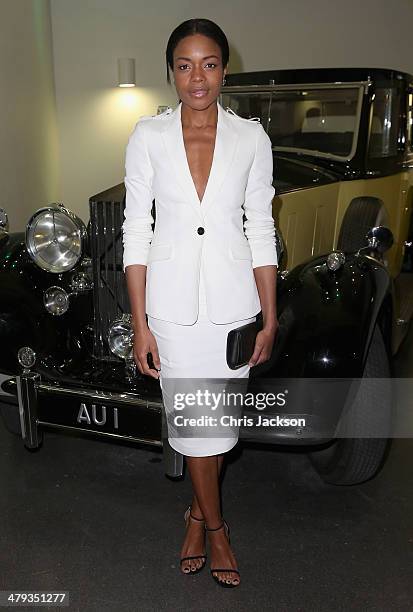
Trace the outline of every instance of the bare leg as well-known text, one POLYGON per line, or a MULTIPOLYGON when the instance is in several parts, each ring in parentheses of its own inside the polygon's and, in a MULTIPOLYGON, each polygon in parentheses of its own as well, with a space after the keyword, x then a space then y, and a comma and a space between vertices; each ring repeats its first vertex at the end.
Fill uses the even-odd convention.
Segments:
MULTIPOLYGON (((207 457, 187 457, 187 463, 190 473, 195 495, 198 503, 198 507, 201 512, 199 517, 203 516, 208 527, 213 528, 220 526, 222 521, 220 502, 218 476, 219 472, 218 455, 207 457)), ((211 567, 227 567, 233 569, 237 569, 237 565, 226 535, 226 530, 223 528, 216 531, 208 532, 211 549, 211 567)), ((239 577, 233 573, 218 572, 217 577, 224 581, 229 581, 235 584, 239 584, 239 577)), ((191 521, 192 526, 196 521, 191 521)), ((186 536, 189 536, 189 528, 186 536)))
MULTIPOLYGON (((194 492, 191 506, 192 510, 192 514, 198 518, 204 518, 195 493, 194 492)), ((224 460, 224 454, 215 455, 217 456, 217 460, 218 466, 217 464, 218 474, 218 483, 222 470, 222 468, 224 460)))
MULTIPOLYGON (((200 554, 204 551, 206 534, 205 529, 205 523, 203 522, 189 519, 189 523, 185 538, 181 552, 181 557, 190 556, 200 554)), ((200 567, 203 562, 201 559, 193 559, 191 560, 186 560, 182 565, 182 569, 185 573, 189 573, 200 567)), ((196 496, 194 491, 191 507, 191 512, 194 517, 203 519, 204 517, 196 496)), ((214 456, 217 458, 217 475, 219 479, 222 469, 224 458, 224 454, 214 456)))

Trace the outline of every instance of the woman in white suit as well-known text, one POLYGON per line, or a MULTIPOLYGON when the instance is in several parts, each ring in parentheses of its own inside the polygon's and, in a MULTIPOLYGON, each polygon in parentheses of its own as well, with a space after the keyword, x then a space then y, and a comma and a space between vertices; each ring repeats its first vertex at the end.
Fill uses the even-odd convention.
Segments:
POLYGON ((200 436, 197 426, 180 435, 178 426, 173 426, 178 410, 174 401, 178 381, 183 381, 187 391, 191 381, 248 379, 250 367, 266 361, 270 357, 278 325, 275 305, 277 260, 272 203, 274 192, 272 184, 273 163, 270 139, 259 122, 245 119, 224 110, 217 100, 225 77, 229 56, 228 39, 219 26, 207 19, 191 19, 178 26, 171 35, 166 49, 167 79, 171 68, 180 103, 158 116, 141 118, 130 137, 126 152, 126 204, 123 228, 124 264, 134 327, 134 358, 140 372, 160 379, 168 426, 168 439, 173 448, 185 455, 194 491, 193 500, 185 513, 186 533, 181 553, 181 569, 185 574, 200 571, 206 563, 205 540, 207 533, 210 545, 212 577, 222 586, 237 586, 241 576, 229 541, 229 529, 221 514, 219 479, 225 453, 238 442, 238 428, 200 436), (262 310, 264 327, 258 334, 250 363, 232 371, 226 363, 226 341, 230 330, 254 320, 262 310), (151 213, 153 198, 156 206, 155 231, 151 213), (154 369, 148 363, 147 354, 152 353, 154 369))

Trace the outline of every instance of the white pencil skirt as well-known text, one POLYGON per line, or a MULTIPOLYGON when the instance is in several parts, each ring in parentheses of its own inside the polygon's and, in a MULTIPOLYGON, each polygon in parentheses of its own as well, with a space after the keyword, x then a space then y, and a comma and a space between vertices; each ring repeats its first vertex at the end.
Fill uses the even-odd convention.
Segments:
POLYGON ((148 316, 148 326, 156 339, 161 364, 160 383, 168 431, 168 440, 172 448, 184 455, 200 457, 225 453, 235 446, 239 437, 239 427, 232 423, 232 427, 202 427, 202 435, 197 436, 201 431, 197 425, 181 427, 173 425, 176 415, 182 419, 186 416, 195 416, 198 407, 200 414, 216 417, 225 414, 223 421, 227 422, 231 409, 235 418, 240 416, 239 408, 233 409, 216 405, 214 409, 194 405, 176 410, 176 390, 195 393, 200 389, 215 392, 223 387, 213 383, 225 381, 229 382, 228 391, 246 392, 250 369, 248 364, 235 370, 229 368, 226 361, 226 350, 228 331, 255 320, 256 316, 225 324, 215 324, 207 318, 205 288, 201 269, 199 293, 199 313, 197 321, 192 325, 182 325, 148 316), (242 379, 237 381, 231 389, 231 382, 235 379, 242 379), (214 431, 220 433, 214 437, 214 431))

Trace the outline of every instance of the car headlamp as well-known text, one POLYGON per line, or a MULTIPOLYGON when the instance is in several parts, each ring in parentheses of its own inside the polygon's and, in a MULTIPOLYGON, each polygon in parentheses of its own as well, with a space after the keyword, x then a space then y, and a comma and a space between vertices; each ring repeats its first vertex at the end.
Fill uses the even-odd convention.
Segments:
POLYGON ((129 360, 133 358, 133 341, 134 333, 132 325, 132 316, 129 314, 124 314, 119 318, 114 320, 110 326, 108 337, 108 342, 110 349, 116 356, 126 360, 129 360))
POLYGON ((330 270, 335 271, 341 268, 344 264, 346 260, 344 253, 341 251, 332 251, 327 257, 327 266, 330 270))
POLYGON ((60 273, 70 270, 75 267, 82 255, 83 247, 87 234, 86 228, 83 221, 61 204, 40 208, 29 220, 26 230, 26 247, 31 257, 39 267, 49 272, 60 273))
POLYGON ((59 316, 64 314, 68 310, 69 306, 69 294, 62 288, 58 286, 52 286, 45 291, 43 295, 43 299, 46 310, 51 314, 55 316, 59 316))

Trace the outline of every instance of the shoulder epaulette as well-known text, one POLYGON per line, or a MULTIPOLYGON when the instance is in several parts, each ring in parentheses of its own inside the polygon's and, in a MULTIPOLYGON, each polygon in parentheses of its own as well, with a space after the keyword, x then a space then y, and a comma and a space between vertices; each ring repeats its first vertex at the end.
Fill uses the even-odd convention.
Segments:
POLYGON ((160 113, 153 115, 147 115, 141 116, 139 120, 161 119, 165 118, 167 116, 173 111, 172 107, 168 106, 165 110, 160 113))
POLYGON ((261 122, 261 120, 259 117, 255 117, 249 118, 242 117, 234 112, 230 107, 226 107, 225 110, 229 113, 242 120, 252 122, 250 121, 262 123, 261 122))
POLYGON ((173 108, 169 106, 167 106, 167 108, 163 111, 153 116, 155 119, 159 119, 163 118, 167 116, 173 112, 173 108))

